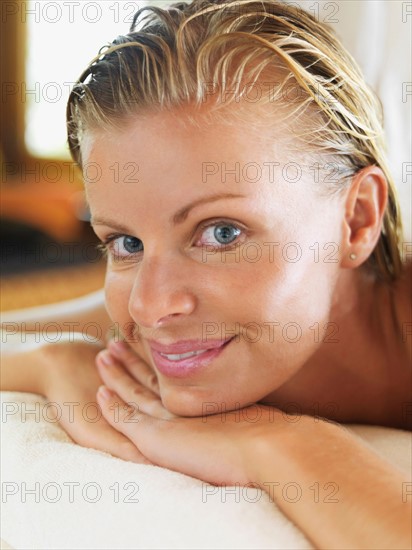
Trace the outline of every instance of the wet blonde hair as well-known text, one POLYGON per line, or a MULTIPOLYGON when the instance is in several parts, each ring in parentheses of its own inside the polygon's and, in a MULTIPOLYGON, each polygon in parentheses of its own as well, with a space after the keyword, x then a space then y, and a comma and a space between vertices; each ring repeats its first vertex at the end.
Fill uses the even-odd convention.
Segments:
POLYGON ((366 84, 358 66, 327 25, 318 21, 306 11, 276 0, 195 0, 191 3, 174 3, 165 8, 146 6, 136 11, 129 34, 118 37, 92 61, 73 88, 67 106, 68 142, 73 159, 81 166, 82 162, 80 147, 84 131, 117 127, 129 117, 190 106, 194 109, 207 107, 208 112, 217 117, 220 108, 247 98, 253 86, 259 85, 259 103, 266 105, 266 124, 285 107, 292 128, 295 120, 301 120, 299 138, 321 158, 336 161, 339 166, 339 178, 335 181, 322 184, 322 192, 334 194, 344 190, 353 175, 364 167, 375 165, 382 169, 388 181, 388 202, 379 239, 364 267, 370 268, 381 280, 390 282, 398 277, 402 270, 402 223, 395 185, 387 166, 381 104, 373 92, 366 84), (265 88, 262 84, 271 75, 274 84, 265 88), (222 97, 222 86, 233 92, 222 97))

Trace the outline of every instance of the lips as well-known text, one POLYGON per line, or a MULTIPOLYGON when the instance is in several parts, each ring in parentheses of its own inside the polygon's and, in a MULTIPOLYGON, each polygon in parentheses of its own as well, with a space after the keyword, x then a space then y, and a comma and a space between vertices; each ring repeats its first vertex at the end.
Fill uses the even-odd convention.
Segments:
POLYGON ((216 359, 230 343, 234 337, 225 340, 203 341, 187 340, 168 345, 150 342, 151 349, 154 362, 158 371, 167 376, 181 378, 193 375, 206 367, 216 359))
POLYGON ((228 338, 224 340, 183 340, 170 344, 162 344, 154 340, 148 340, 151 349, 163 354, 185 354, 187 353, 218 348, 228 342, 232 338, 228 338))
POLYGON ((161 355, 172 361, 177 361, 202 354, 207 351, 209 350, 207 349, 202 349, 204 350, 194 351, 182 354, 165 354, 161 353, 161 355))

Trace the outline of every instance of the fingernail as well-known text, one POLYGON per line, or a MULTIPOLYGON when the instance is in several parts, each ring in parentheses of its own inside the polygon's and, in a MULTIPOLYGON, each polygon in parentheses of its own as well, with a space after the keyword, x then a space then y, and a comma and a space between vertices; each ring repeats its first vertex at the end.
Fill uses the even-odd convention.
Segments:
POLYGON ((101 385, 98 389, 99 394, 101 395, 103 399, 109 399, 113 397, 113 392, 103 385, 101 385))
POLYGON ((102 351, 99 356, 101 360, 105 365, 109 366, 113 366, 114 364, 113 359, 110 353, 106 350, 102 351))

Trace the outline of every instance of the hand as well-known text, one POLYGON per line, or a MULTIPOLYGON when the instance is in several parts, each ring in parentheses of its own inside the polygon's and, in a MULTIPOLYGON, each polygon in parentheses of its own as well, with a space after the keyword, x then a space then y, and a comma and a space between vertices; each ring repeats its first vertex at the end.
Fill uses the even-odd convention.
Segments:
POLYGON ((189 475, 216 485, 244 485, 253 482, 250 465, 253 461, 255 449, 261 449, 260 442, 265 440, 269 429, 271 434, 282 424, 286 424, 279 409, 257 404, 238 410, 212 415, 192 418, 175 416, 164 408, 155 387, 149 388, 153 383, 150 367, 141 359, 132 355, 124 348, 123 353, 123 364, 109 352, 105 352, 106 362, 102 360, 102 353, 97 361, 99 372, 106 386, 99 389, 97 396, 103 415, 110 425, 130 439, 148 459, 157 465, 189 475), (146 387, 141 381, 147 380, 146 387))
POLYGON ((96 359, 97 365, 113 360, 122 365, 136 381, 140 382, 143 386, 151 391, 155 394, 160 397, 159 385, 156 373, 148 363, 148 358, 144 349, 136 344, 133 350, 125 341, 120 341, 110 340, 107 345, 107 350, 100 352, 96 359))
POLYGON ((269 492, 270 498, 317 548, 407 548, 410 537, 410 508, 400 499, 400 488, 406 478, 344 427, 333 422, 302 415, 297 422, 290 422, 287 415, 275 408, 258 404, 231 412, 191 418, 174 416, 164 408, 158 394, 142 384, 141 380, 152 382, 153 371, 146 362, 125 349, 121 353, 124 366, 109 352, 105 351, 106 363, 102 361, 103 351, 97 361, 98 369, 105 384, 96 395, 105 418, 116 429, 136 444, 144 455, 155 464, 218 485, 254 485, 269 492), (289 500, 283 489, 292 483, 302 491, 302 498, 289 500), (314 498, 314 483, 325 490, 322 501, 314 498), (341 491, 339 500, 331 500, 330 488, 341 491), (382 499, 372 498, 376 494, 383 494, 386 507, 382 508, 382 499), (364 529, 374 519, 372 530, 364 529), (388 510, 394 511, 387 521, 388 510))
POLYGON ((96 400, 96 392, 102 381, 95 367, 96 355, 102 348, 98 345, 78 341, 74 342, 65 342, 43 346, 38 352, 45 367, 44 393, 50 402, 56 403, 55 410, 56 418, 67 433, 75 442, 83 446, 107 452, 120 458, 138 463, 151 463, 128 438, 110 425, 101 413, 100 407, 96 400))

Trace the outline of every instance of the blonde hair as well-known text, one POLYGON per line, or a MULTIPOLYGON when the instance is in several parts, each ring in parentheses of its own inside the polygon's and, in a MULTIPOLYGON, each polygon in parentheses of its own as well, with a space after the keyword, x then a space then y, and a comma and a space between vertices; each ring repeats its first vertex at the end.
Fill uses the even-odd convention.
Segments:
MULTIPOLYGON (((207 104, 210 113, 216 113, 222 105, 222 93, 214 93, 225 85, 232 91, 225 107, 242 98, 247 100, 248 89, 262 82, 265 75, 281 75, 280 81, 260 95, 259 103, 272 103, 273 114, 288 104, 288 117, 293 121, 306 114, 306 131, 299 134, 311 150, 338 160, 340 177, 337 182, 323 184, 328 194, 342 191, 353 174, 367 166, 375 165, 381 168, 388 180, 388 202, 379 239, 365 266, 370 269, 382 280, 390 282, 398 277, 402 270, 402 223, 396 189, 387 165, 381 107, 379 100, 367 85, 356 63, 328 27, 303 10, 276 0, 194 0, 190 4, 182 2, 171 4, 166 8, 146 6, 136 11, 129 34, 118 37, 93 60, 73 87, 67 106, 68 141, 72 157, 81 165, 80 147, 83 134, 86 130, 115 127, 131 116, 176 109, 189 105, 197 109, 207 104), (297 92, 292 98, 291 89, 297 92)), ((267 108, 268 121, 272 112, 267 108)))

